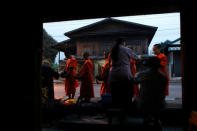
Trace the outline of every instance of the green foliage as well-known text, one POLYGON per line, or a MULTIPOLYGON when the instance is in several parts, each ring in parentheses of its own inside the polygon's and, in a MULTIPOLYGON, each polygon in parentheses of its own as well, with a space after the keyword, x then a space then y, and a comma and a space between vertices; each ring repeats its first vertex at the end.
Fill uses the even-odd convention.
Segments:
POLYGON ((55 40, 43 29, 43 55, 42 53, 43 57, 43 58, 48 59, 50 59, 52 62, 53 63, 55 59, 57 52, 57 50, 53 49, 54 48, 50 47, 54 45, 58 42, 55 40))

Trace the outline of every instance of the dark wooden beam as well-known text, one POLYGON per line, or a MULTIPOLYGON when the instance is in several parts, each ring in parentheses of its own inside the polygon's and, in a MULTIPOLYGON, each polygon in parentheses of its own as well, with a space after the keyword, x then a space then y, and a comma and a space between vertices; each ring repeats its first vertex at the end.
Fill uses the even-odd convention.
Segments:
POLYGON ((113 17, 126 16, 139 15, 152 14, 169 13, 176 12, 180 12, 180 1, 178 0, 160 0, 154 1, 156 0, 152 0, 144 1, 141 0, 137 1, 133 1, 127 4, 123 2, 115 3, 108 3, 102 4, 104 3, 99 3, 94 6, 90 6, 87 2, 86 6, 83 2, 82 5, 84 6, 79 6, 76 8, 74 8, 75 6, 73 5, 69 5, 75 9, 71 10, 70 8, 66 8, 66 6, 58 5, 59 7, 55 10, 55 14, 54 11, 49 7, 50 8, 45 7, 42 17, 42 22, 52 22, 61 21, 74 20, 87 19, 100 18, 113 17))

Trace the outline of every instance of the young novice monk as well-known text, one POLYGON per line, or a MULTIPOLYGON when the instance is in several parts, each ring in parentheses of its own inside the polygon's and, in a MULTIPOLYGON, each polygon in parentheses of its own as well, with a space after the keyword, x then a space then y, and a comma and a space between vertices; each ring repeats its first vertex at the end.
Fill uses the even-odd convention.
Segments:
POLYGON ((166 68, 167 64, 167 58, 165 54, 161 53, 161 45, 159 44, 155 44, 153 47, 153 52, 157 58, 158 57, 160 59, 160 63, 161 67, 160 66, 159 71, 164 73, 166 76, 168 80, 167 87, 166 85, 165 95, 168 96, 169 94, 169 80, 170 80, 168 76, 168 73, 166 68))

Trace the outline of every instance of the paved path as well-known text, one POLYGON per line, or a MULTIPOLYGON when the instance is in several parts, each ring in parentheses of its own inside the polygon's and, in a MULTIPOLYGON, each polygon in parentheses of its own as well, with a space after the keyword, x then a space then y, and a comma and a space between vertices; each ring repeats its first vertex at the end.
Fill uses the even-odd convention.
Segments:
POLYGON ((166 97, 166 99, 171 100, 176 100, 174 99, 178 100, 182 99, 182 87, 181 83, 169 83, 169 96, 166 97))
MULTIPOLYGON (((55 98, 64 97, 68 98, 65 96, 65 94, 64 83, 54 83, 55 98)), ((100 97, 100 90, 101 84, 95 84, 93 85, 94 89, 95 97, 100 97)), ((79 85, 76 90, 75 98, 77 99, 79 96, 80 89, 80 85, 79 85)))
MULTIPOLYGON (((166 97, 167 100, 181 100, 182 96, 182 92, 181 83, 177 83, 177 82, 175 83, 170 83, 169 88, 169 96, 166 97)), ((57 80, 54 84, 55 96, 55 98, 63 97, 67 97, 65 95, 64 85, 63 81, 59 81, 58 83, 57 80)), ((101 84, 94 84, 93 87, 94 85, 94 89, 95 97, 100 97, 100 90, 101 84)), ((77 88, 75 98, 78 98, 79 97, 80 85, 77 88)))

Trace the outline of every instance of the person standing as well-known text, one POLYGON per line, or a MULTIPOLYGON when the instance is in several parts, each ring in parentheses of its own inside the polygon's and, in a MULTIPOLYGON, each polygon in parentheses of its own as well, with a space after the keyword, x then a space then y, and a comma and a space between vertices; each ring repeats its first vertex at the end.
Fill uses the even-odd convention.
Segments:
POLYGON ((90 100, 93 96, 94 97, 93 81, 92 75, 93 65, 92 61, 89 58, 89 54, 90 53, 86 52, 83 55, 83 59, 84 57, 85 61, 80 70, 78 74, 78 78, 81 80, 80 95, 78 99, 78 101, 90 102, 90 100))
POLYGON ((42 99, 42 103, 44 107, 44 108, 48 109, 52 109, 54 106, 54 89, 53 78, 58 79, 59 79, 59 75, 58 72, 57 72, 52 68, 50 64, 47 60, 43 60, 41 68, 41 79, 42 95, 43 95, 42 99))
POLYGON ((166 75, 162 72, 159 71, 160 65, 160 59, 154 56, 155 57, 149 57, 148 59, 144 60, 143 64, 147 67, 149 68, 145 70, 137 73, 136 74, 134 77, 134 82, 140 84, 140 94, 137 104, 138 109, 140 110, 144 117, 144 125, 152 125, 159 128, 158 130, 162 129, 161 128, 159 117, 160 113, 164 108, 165 110, 165 92, 167 83, 167 79, 166 75))
POLYGON ((168 80, 168 82, 166 86, 165 95, 168 96, 169 94, 169 80, 170 80, 168 76, 168 73, 166 67, 168 63, 167 62, 168 60, 166 55, 162 53, 161 52, 161 44, 155 44, 153 47, 153 52, 157 58, 158 57, 160 59, 160 63, 161 67, 160 66, 159 71, 163 72, 166 76, 168 80))
POLYGON ((111 91, 109 83, 109 76, 110 62, 108 58, 109 52, 108 51, 104 51, 104 56, 105 60, 104 67, 103 65, 101 73, 102 79, 102 80, 100 92, 101 96, 103 94, 105 94, 111 93, 111 91))
POLYGON ((113 46, 111 51, 110 58, 112 62, 111 64, 112 66, 110 69, 109 78, 110 86, 112 93, 112 103, 114 107, 118 107, 125 108, 132 102, 133 92, 133 86, 130 85, 133 85, 132 79, 133 77, 131 73, 130 66, 130 60, 131 58, 135 60, 137 60, 139 57, 129 48, 125 47, 125 43, 123 39, 122 38, 118 38, 116 41, 115 45, 113 46))
POLYGON ((70 97, 67 99, 74 99, 75 94, 76 90, 76 89, 79 85, 78 80, 77 81, 74 77, 76 74, 75 70, 77 65, 76 59, 75 58, 71 56, 70 52, 65 52, 65 55, 67 59, 66 68, 65 66, 65 71, 66 71, 68 76, 65 79, 65 92, 66 96, 70 97))
POLYGON ((50 124, 52 121, 54 117, 55 102, 54 93, 54 85, 53 80, 54 78, 57 79, 59 78, 59 76, 58 72, 53 69, 50 64, 47 60, 43 60, 42 62, 41 69, 41 110, 42 114, 41 116, 43 124, 50 124))

